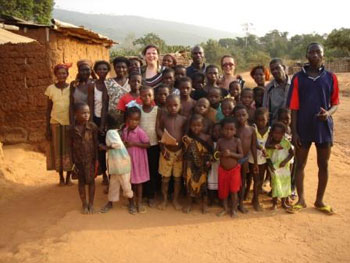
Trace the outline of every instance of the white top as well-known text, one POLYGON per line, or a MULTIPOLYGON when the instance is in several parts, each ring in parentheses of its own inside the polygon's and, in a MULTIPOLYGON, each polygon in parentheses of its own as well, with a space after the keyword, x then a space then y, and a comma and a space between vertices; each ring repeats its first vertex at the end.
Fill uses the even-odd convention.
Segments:
MULTIPOLYGON (((258 145, 264 148, 269 135, 270 130, 270 126, 267 131, 264 135, 262 135, 260 134, 255 124, 254 126, 255 130, 257 139, 257 145, 258 145)), ((266 158, 263 154, 261 150, 257 150, 257 164, 260 165, 265 164, 266 162, 266 158)), ((253 164, 254 162, 253 155, 252 157, 251 150, 248 155, 249 159, 249 163, 253 164)))
POLYGON ((141 115, 140 126, 145 132, 148 136, 150 140, 150 145, 153 146, 158 144, 158 141, 156 131, 156 124, 158 108, 157 106, 154 106, 151 112, 147 113, 143 111, 142 106, 141 109, 141 115))
POLYGON ((94 115, 99 118, 101 118, 102 106, 102 91, 98 90, 95 86, 94 91, 94 115))

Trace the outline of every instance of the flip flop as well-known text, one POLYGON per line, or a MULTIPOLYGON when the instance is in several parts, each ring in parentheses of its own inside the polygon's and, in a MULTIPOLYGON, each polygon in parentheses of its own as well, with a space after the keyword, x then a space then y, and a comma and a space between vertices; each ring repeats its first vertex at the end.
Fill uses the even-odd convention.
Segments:
POLYGON ((297 204, 292 206, 288 209, 286 209, 286 213, 287 212, 291 214, 295 214, 299 212, 305 208, 306 208, 306 207, 300 204, 297 204))
POLYGON ((319 211, 328 215, 333 215, 335 213, 332 208, 331 206, 327 205, 320 207, 316 207, 315 205, 315 209, 319 210, 319 211))

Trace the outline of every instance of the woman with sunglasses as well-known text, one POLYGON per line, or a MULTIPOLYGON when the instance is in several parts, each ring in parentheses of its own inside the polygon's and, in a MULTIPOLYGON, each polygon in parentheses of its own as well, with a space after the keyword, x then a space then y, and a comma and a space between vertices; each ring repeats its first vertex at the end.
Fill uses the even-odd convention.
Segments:
POLYGON ((229 84, 233 81, 238 79, 237 78, 234 74, 235 74, 235 63, 234 58, 230 55, 224 55, 221 59, 221 67, 223 75, 222 76, 220 80, 220 87, 226 89, 228 92, 229 88, 229 84))

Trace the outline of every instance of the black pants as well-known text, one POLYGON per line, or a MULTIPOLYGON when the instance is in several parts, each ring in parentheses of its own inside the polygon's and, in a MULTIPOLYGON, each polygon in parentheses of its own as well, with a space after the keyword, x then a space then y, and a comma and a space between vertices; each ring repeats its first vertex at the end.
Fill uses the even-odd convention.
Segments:
MULTIPOLYGON (((98 158, 99 164, 98 171, 98 175, 100 175, 105 172, 106 172, 106 151, 100 150, 98 152, 98 158)), ((99 144, 101 144, 105 145, 105 133, 103 136, 99 131, 98 133, 98 140, 99 144)), ((93 119, 94 123, 100 128, 101 118, 94 116, 93 119)))
POLYGON ((155 198, 155 193, 160 191, 161 185, 161 177, 159 173, 158 172, 159 163, 160 149, 158 145, 148 147, 147 151, 149 170, 150 177, 150 181, 146 182, 144 185, 144 189, 145 197, 151 198, 155 198))

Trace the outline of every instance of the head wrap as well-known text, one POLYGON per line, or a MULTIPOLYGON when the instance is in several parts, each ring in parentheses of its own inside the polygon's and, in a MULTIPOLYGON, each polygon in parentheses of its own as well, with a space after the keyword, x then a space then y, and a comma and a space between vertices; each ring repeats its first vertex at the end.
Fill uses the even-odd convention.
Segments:
POLYGON ((81 59, 83 60, 79 60, 77 63, 77 67, 79 68, 84 65, 88 65, 91 69, 93 65, 93 64, 91 60, 85 59, 81 59))
POLYGON ((69 69, 72 65, 72 63, 61 63, 59 64, 58 64, 54 67, 53 72, 54 70, 54 74, 56 74, 58 70, 63 68, 64 69, 67 71, 67 74, 69 69))

